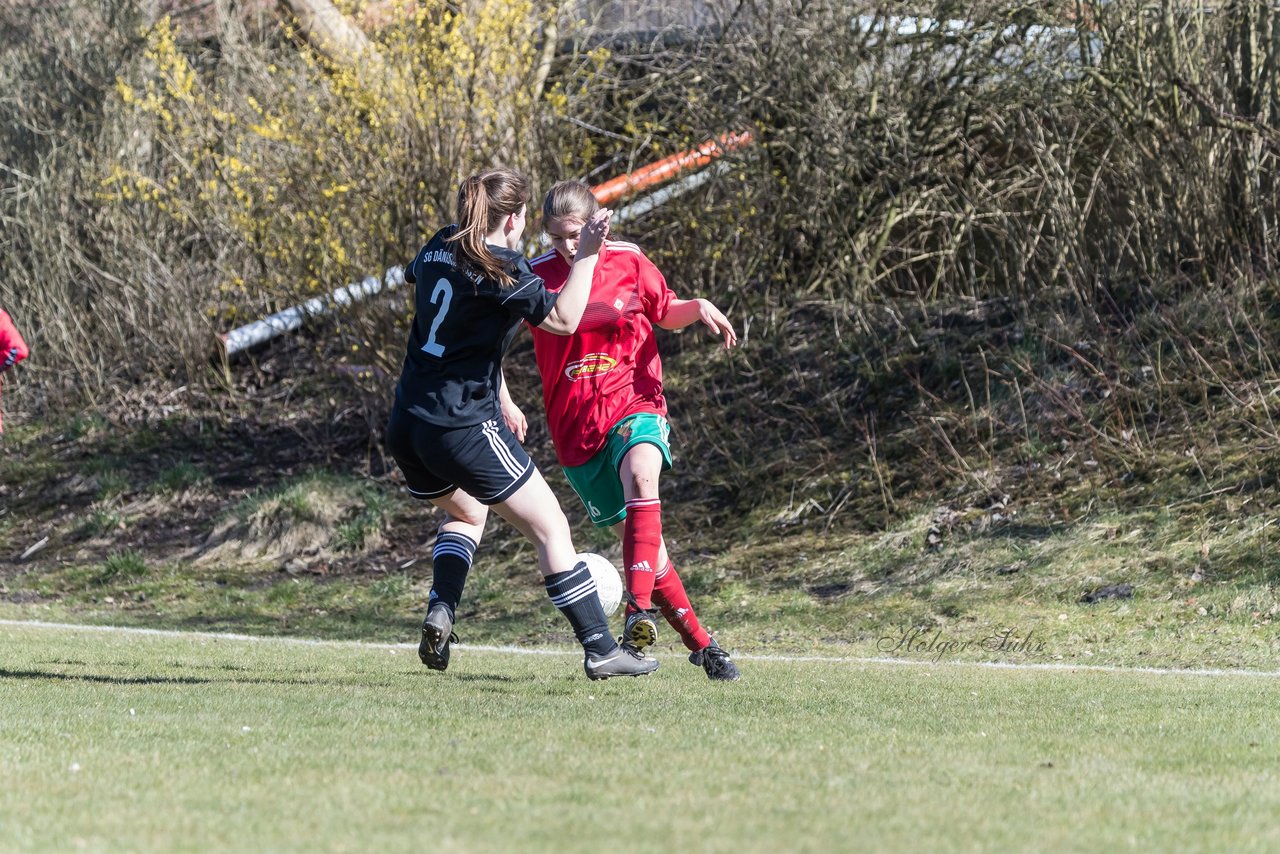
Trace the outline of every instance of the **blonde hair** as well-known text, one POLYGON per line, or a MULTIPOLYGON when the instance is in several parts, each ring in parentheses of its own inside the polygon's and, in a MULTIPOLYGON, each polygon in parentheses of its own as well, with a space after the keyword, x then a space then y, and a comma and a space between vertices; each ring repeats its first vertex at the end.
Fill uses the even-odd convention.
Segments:
POLYGON ((565 180, 557 183, 547 192, 542 207, 543 224, 552 219, 562 219, 568 217, 575 217, 585 223, 601 208, 598 201, 587 184, 577 180, 565 180))
POLYGON ((458 245, 459 266, 468 266, 505 287, 513 282, 508 263, 493 254, 488 247, 486 237, 496 229, 504 218, 521 210, 532 198, 530 181, 523 175, 510 169, 494 169, 466 178, 460 186, 457 195, 458 231, 447 240, 458 245))

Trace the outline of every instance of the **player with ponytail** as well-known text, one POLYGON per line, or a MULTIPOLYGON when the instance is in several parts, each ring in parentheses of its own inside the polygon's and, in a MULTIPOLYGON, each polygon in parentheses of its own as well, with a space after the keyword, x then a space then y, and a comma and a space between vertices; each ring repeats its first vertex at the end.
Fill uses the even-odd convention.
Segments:
POLYGON ((509 261, 499 258, 489 247, 487 236, 500 226, 502 219, 513 211, 520 211, 520 217, 524 216, 531 197, 529 183, 523 175, 505 170, 497 170, 493 172, 470 176, 460 185, 457 195, 458 228, 446 241, 456 244, 458 253, 466 266, 484 276, 509 287, 513 280, 509 261))
POLYGON ((441 229, 422 247, 405 270, 405 281, 414 287, 415 313, 386 436, 387 448, 403 472, 409 492, 444 512, 433 549, 433 582, 419 650, 421 661, 434 671, 447 669, 464 584, 491 507, 534 543, 547 594, 568 620, 584 650, 584 668, 589 679, 644 675, 657 668, 657 661, 631 648, 621 648, 611 636, 589 569, 577 560, 568 522, 555 496, 502 417, 499 400, 503 385, 500 362, 522 322, 560 337, 575 332, 581 319, 592 275, 611 212, 603 209, 587 223, 566 285, 551 294, 518 249, 532 192, 527 178, 512 170, 496 169, 466 178, 457 193, 457 223, 441 229))

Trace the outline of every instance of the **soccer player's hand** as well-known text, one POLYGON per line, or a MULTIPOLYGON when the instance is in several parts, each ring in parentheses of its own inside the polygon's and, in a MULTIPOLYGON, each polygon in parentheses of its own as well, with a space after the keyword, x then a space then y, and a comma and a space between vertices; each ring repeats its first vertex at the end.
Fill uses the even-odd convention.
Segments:
POLYGON ((500 407, 503 418, 507 426, 520 442, 524 442, 527 432, 528 424, 527 419, 522 410, 508 397, 503 396, 500 400, 500 407))
POLYGON ((716 306, 706 299, 700 298, 696 300, 699 308, 699 319, 714 333, 723 337, 725 350, 730 349, 736 345, 737 341, 736 332, 727 318, 716 306))
POLYGON ((613 211, 607 208, 601 208, 582 227, 579 234, 579 241, 575 259, 597 254, 608 234, 610 221, 613 211))

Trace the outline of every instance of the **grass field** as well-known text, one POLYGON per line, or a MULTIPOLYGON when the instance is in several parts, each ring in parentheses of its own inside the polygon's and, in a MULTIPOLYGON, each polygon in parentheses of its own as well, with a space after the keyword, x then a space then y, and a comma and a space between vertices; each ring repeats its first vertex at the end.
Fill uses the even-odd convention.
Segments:
POLYGON ((1261 674, 1198 675, 1116 670, 994 668, 954 662, 907 663, 742 657, 743 682, 717 685, 672 654, 652 678, 591 683, 573 651, 458 648, 448 674, 428 673, 408 646, 132 632, 0 623, 0 847, 12 850, 615 850, 636 845, 652 851, 1015 850, 1275 850, 1280 844, 1280 761, 1280 677, 1261 674))

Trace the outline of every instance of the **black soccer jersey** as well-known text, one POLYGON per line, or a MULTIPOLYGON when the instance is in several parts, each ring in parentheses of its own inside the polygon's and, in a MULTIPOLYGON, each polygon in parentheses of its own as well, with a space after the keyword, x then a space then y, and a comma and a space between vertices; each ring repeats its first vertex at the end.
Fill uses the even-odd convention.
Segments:
POLYGON ((525 256, 504 247, 488 246, 494 254, 509 264, 516 281, 506 288, 478 273, 460 271, 454 265, 454 245, 445 240, 457 230, 454 224, 439 231, 417 254, 405 271, 405 281, 415 286, 415 316, 411 327, 405 361, 396 391, 396 405, 431 423, 449 427, 469 426, 501 416, 498 400, 501 360, 522 321, 539 325, 552 310, 558 295, 547 292, 542 279, 533 273, 525 256))

